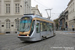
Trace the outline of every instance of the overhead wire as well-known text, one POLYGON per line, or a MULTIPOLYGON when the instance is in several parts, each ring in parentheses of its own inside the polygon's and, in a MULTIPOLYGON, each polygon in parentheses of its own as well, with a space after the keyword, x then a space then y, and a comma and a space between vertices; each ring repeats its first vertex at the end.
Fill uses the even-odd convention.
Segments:
POLYGON ((36 2, 41 5, 41 6, 45 8, 50 8, 46 6, 36 0, 33 0, 36 2))
MULTIPOLYGON (((47 9, 51 9, 50 8, 44 5, 36 0, 33 0, 40 5, 38 6, 43 9, 43 10, 47 9), (43 7, 44 8, 42 8, 42 7, 43 7)), ((61 14, 59 13, 50 13, 53 14, 61 14)))

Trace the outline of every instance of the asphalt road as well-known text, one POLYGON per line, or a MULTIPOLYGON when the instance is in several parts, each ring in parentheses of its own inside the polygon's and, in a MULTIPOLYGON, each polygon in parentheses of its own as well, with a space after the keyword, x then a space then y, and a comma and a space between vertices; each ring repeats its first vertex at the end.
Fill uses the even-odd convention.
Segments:
POLYGON ((73 33, 65 31, 56 31, 56 36, 54 37, 52 37, 48 39, 37 42, 33 43, 28 42, 24 42, 20 41, 17 37, 17 34, 11 35, 0 35, 0 50, 75 50, 74 47, 75 49, 75 33, 73 33))

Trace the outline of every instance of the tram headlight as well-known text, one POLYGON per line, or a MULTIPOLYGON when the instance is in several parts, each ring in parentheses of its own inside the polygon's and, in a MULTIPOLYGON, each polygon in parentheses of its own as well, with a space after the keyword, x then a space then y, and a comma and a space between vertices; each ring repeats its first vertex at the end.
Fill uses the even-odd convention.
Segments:
POLYGON ((20 36, 20 34, 17 35, 20 36))

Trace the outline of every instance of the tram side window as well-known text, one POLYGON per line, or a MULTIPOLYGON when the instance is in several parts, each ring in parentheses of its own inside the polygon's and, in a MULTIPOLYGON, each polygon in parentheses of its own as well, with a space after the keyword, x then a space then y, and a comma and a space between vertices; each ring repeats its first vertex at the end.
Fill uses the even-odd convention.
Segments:
POLYGON ((41 26, 43 26, 41 21, 40 25, 41 33, 43 31, 43 27, 41 26))
POLYGON ((52 25, 52 32, 53 30, 53 23, 52 25))
POLYGON ((53 25, 52 23, 52 32, 54 30, 53 25))
POLYGON ((49 26, 51 32, 52 30, 53 32, 53 27, 51 23, 49 26))
POLYGON ((40 33, 40 25, 41 24, 37 23, 36 28, 36 32, 39 33, 40 33))
POLYGON ((47 23, 47 31, 49 31, 50 27, 49 28, 49 23, 47 23))
POLYGON ((47 24, 45 23, 41 24, 43 25, 43 31, 47 31, 47 24))
POLYGON ((51 29, 49 29, 51 33, 52 29, 52 26, 51 25, 48 27, 51 29))

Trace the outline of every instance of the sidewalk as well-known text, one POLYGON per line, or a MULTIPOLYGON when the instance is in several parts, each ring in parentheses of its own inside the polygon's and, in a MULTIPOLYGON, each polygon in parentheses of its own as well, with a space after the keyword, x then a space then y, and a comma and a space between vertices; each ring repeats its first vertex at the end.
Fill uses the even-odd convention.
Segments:
POLYGON ((4 35, 4 33, 0 33, 0 35, 4 35))
POLYGON ((12 33, 6 34, 8 33, 0 33, 0 35, 14 35, 15 33, 14 34, 12 33))
POLYGON ((69 32, 71 33, 75 33, 75 31, 73 32, 69 32))
POLYGON ((75 31, 63 31, 66 32, 71 33, 75 33, 75 31))

